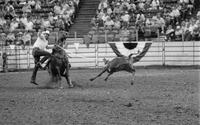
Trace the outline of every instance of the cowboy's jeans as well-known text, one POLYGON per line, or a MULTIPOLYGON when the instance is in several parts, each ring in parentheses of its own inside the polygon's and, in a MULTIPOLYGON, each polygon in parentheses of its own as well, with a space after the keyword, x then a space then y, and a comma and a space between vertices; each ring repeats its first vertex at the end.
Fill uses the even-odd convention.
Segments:
POLYGON ((35 64, 32 75, 31 80, 34 81, 35 81, 37 72, 39 68, 38 62, 44 63, 51 55, 52 54, 48 52, 40 49, 38 48, 33 48, 32 54, 34 58, 34 62, 35 64), (40 59, 41 56, 44 56, 41 60, 40 59))

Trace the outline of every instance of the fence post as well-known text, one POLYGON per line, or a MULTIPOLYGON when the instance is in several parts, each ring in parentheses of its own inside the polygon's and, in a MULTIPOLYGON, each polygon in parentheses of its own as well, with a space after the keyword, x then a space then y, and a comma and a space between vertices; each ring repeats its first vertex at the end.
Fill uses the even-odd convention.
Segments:
POLYGON ((139 38, 137 37, 139 37, 138 34, 138 29, 136 27, 136 40, 137 42, 139 38))
POLYGON ((163 41, 162 44, 162 65, 165 66, 165 41, 163 41))
POLYGON ((95 68, 97 68, 98 64, 98 44, 95 44, 95 68))
POLYGON ((193 67, 195 64, 195 41, 193 39, 192 43, 193 41, 193 67))
POLYGON ((77 35, 77 32, 74 32, 74 37, 76 42, 77 35))

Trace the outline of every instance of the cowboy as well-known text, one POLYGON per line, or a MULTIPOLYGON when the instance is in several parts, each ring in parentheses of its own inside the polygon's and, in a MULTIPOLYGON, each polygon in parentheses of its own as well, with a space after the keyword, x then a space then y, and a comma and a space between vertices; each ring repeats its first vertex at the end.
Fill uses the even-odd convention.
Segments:
POLYGON ((36 75, 39 68, 43 69, 41 68, 44 68, 40 65, 43 63, 51 56, 51 52, 50 54, 47 50, 46 52, 46 49, 50 49, 53 47, 49 45, 48 46, 48 41, 50 32, 48 31, 39 31, 38 33, 38 37, 35 42, 33 46, 33 49, 32 54, 34 58, 34 62, 35 64, 31 79, 30 83, 31 82, 32 84, 39 85, 35 82, 36 78, 36 75), (44 56, 41 60, 40 59, 41 56, 44 56))

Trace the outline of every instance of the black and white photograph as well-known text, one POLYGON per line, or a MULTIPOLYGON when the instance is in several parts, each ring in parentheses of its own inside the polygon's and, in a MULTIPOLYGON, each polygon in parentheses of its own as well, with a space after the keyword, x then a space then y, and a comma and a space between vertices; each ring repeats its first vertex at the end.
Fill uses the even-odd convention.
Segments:
POLYGON ((200 0, 0 0, 0 125, 200 125, 200 0))

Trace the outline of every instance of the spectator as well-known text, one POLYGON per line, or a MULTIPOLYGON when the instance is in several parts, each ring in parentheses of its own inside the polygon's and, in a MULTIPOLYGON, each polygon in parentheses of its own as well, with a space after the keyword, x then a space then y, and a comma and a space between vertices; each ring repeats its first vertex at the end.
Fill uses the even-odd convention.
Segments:
POLYGON ((144 11, 145 9, 145 5, 143 1, 140 1, 138 4, 138 8, 140 11, 144 11))
POLYGON ((6 12, 10 12, 10 11, 14 10, 14 8, 12 4, 9 3, 11 2, 7 2, 5 5, 5 10, 6 12))
POLYGON ((54 7, 54 13, 58 15, 62 12, 61 5, 57 2, 55 6, 54 7))
POLYGON ((19 5, 25 5, 26 4, 26 0, 19 0, 19 5))
POLYGON ((121 22, 120 22, 118 18, 117 20, 117 16, 114 20, 114 24, 113 28, 120 29, 121 27, 121 22))
POLYGON ((122 28, 122 29, 119 34, 120 34, 120 40, 123 41, 127 41, 128 39, 128 35, 129 37, 130 32, 127 28, 123 27, 122 28))
POLYGON ((43 27, 45 29, 53 28, 53 27, 48 19, 49 18, 43 18, 41 23, 41 27, 43 27))
POLYGON ((36 16, 33 22, 34 24, 34 29, 36 29, 37 33, 41 27, 42 20, 41 19, 39 16, 36 16))
POLYGON ((105 26, 105 28, 109 29, 113 29, 112 28, 114 24, 113 20, 109 17, 108 17, 104 24, 105 26))
POLYGON ((172 25, 169 25, 169 26, 166 32, 166 40, 169 41, 173 40, 175 36, 175 32, 173 28, 172 29, 172 25))
POLYGON ((153 24, 152 23, 150 18, 146 18, 145 24, 148 28, 149 27, 153 24))
POLYGON ((157 17, 156 15, 153 19, 155 20, 155 25, 158 26, 160 31, 162 31, 163 34, 164 32, 165 25, 165 21, 161 16, 159 12, 157 15, 157 17))
POLYGON ((181 26, 177 25, 175 31, 175 39, 181 41, 182 40, 182 36, 183 32, 181 26))
POLYGON ((105 21, 110 17, 106 12, 102 17, 103 22, 105 23, 105 21))
POLYGON ((127 0, 123 0, 125 1, 122 1, 122 5, 123 11, 128 11, 130 9, 130 5, 128 1, 127 0))
POLYGON ((36 0, 35 7, 36 10, 41 10, 41 1, 40 0, 36 0))
POLYGON ((62 18, 59 17, 56 23, 56 27, 60 28, 58 29, 60 30, 64 30, 65 28, 65 23, 62 18))
POLYGON ((110 15, 112 14, 112 11, 111 7, 108 7, 107 10, 107 14, 110 15))
POLYGON ((7 72, 8 65, 8 61, 6 60, 8 60, 8 56, 6 52, 3 52, 2 56, 3 62, 3 72, 7 72))
POLYGON ((180 23, 180 12, 178 8, 174 7, 172 9, 172 13, 171 11, 170 16, 171 16, 173 21, 173 25, 177 24, 176 23, 176 22, 180 23))
POLYGON ((24 32, 24 33, 22 37, 23 45, 30 45, 31 43, 31 33, 28 31, 24 32))
POLYGON ((15 37, 15 43, 14 41, 15 45, 19 45, 19 46, 23 45, 23 43, 22 38, 23 34, 24 33, 20 32, 16 34, 15 37))
POLYGON ((152 0, 151 6, 153 10, 154 10, 158 9, 160 4, 159 1, 160 0, 152 0))
POLYGON ((5 33, 1 33, 0 36, 0 43, 1 41, 0 45, 1 45, 5 46, 6 44, 6 34, 5 33))
POLYGON ((141 12, 137 14, 136 17, 136 25, 139 25, 145 22, 146 19, 145 18, 144 14, 142 14, 141 12))
POLYGON ((12 32, 18 28, 19 27, 19 23, 16 19, 15 17, 10 24, 10 31, 12 32))
POLYGON ((34 8, 36 4, 35 0, 28 0, 28 4, 32 7, 30 8, 34 8))
POLYGON ((133 2, 131 5, 130 3, 130 9, 128 10, 129 12, 129 14, 133 14, 136 10, 136 6, 133 2))
POLYGON ((90 23, 92 27, 97 27, 98 26, 97 19, 96 17, 93 17, 90 23))
POLYGON ((108 6, 108 1, 106 0, 102 0, 99 5, 98 8, 98 10, 103 10, 107 8, 108 6))
POLYGON ((26 24, 25 25, 25 30, 30 31, 32 31, 34 26, 33 22, 32 22, 30 17, 29 17, 26 24))
POLYGON ((6 46, 10 45, 14 45, 15 35, 15 34, 11 32, 7 34, 6 41, 6 46))
POLYGON ((25 13, 26 13, 30 14, 32 10, 31 7, 31 5, 27 3, 22 7, 22 12, 25 13))
POLYGON ((6 25, 6 20, 2 17, 0 17, 0 29, 3 30, 4 30, 4 26, 6 25))
POLYGON ((116 6, 113 11, 114 15, 118 15, 122 12, 122 8, 120 7, 120 3, 117 3, 116 6))
POLYGON ((122 26, 127 27, 129 26, 130 16, 127 11, 121 16, 122 24, 122 26))
POLYGON ((50 12, 48 16, 48 20, 49 20, 51 25, 55 27, 55 23, 58 18, 58 17, 53 14, 55 13, 50 12))
POLYGON ((23 24, 24 28, 27 23, 28 22, 27 15, 25 12, 20 19, 20 22, 23 24))
POLYGON ((5 17, 6 21, 8 18, 8 20, 12 20, 16 15, 14 8, 9 2, 6 6, 4 19, 5 17))

